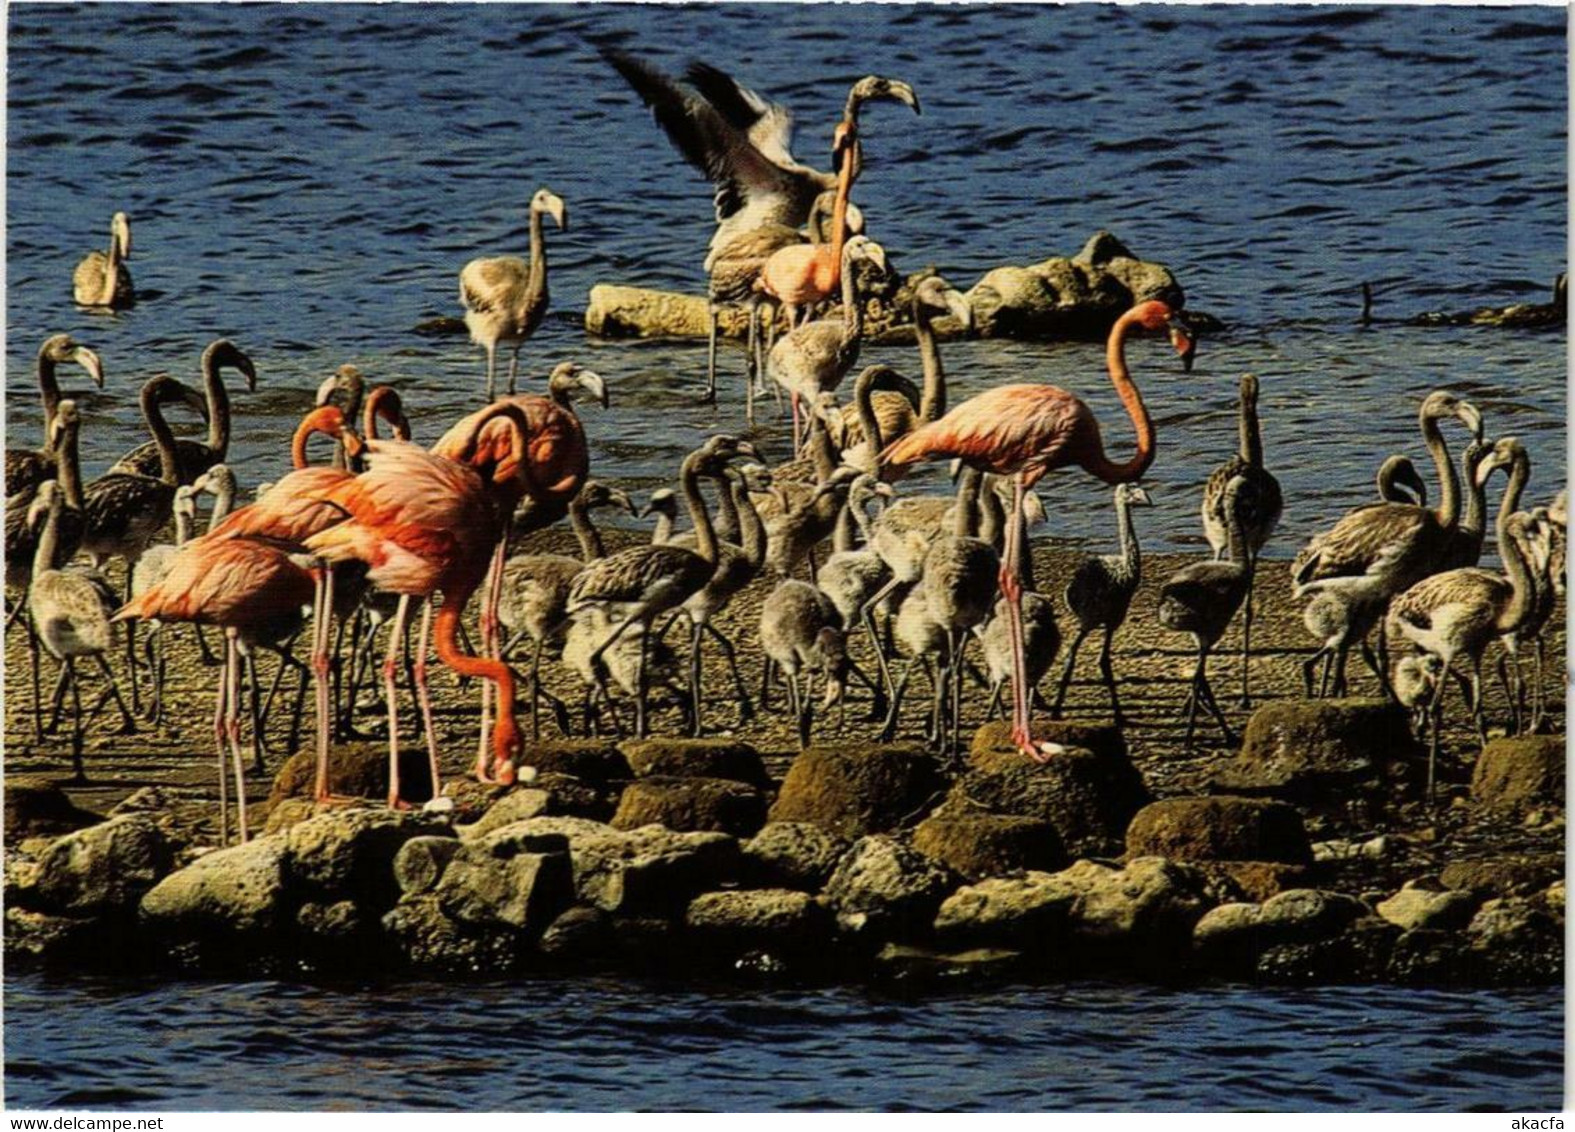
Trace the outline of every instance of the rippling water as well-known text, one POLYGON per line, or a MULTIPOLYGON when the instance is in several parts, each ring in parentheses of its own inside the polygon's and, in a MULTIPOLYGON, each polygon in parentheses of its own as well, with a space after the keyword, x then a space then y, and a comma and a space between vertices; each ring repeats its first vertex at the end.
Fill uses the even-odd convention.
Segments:
MULTIPOLYGON (((1520 433, 1540 466, 1532 492, 1546 496, 1563 477, 1564 334, 1355 326, 1360 281, 1379 283, 1381 316, 1542 298, 1565 259, 1565 12, 1547 8, 1004 7, 214 6, 43 5, 10 8, 8 218, 10 422, 26 437, 38 429, 30 357, 43 336, 66 328, 102 350, 111 376, 84 437, 90 472, 138 441, 136 386, 158 369, 194 376, 200 348, 217 333, 234 336, 259 362, 261 388, 237 398, 246 422, 233 452, 247 483, 274 476, 283 462, 280 436, 322 376, 348 359, 408 390, 425 437, 479 397, 481 358, 463 339, 423 339, 408 332, 423 316, 457 314, 455 273, 475 253, 524 250, 527 198, 548 183, 569 201, 571 230, 549 235, 554 315, 525 353, 527 373, 578 356, 613 381, 615 408, 588 411, 598 473, 644 487, 671 475, 683 450, 709 429, 742 423, 736 380, 713 410, 692 403, 705 358, 698 343, 589 343, 579 324, 590 285, 609 280, 698 289, 711 220, 708 187, 684 165, 585 37, 609 37, 677 72, 694 48, 796 110, 799 155, 820 165, 849 80, 874 69, 905 77, 922 93, 924 116, 881 105, 868 112, 860 204, 900 267, 936 264, 964 288, 991 266, 1071 253, 1099 226, 1177 271, 1192 304, 1230 323, 1185 378, 1159 345, 1139 345, 1133 358, 1160 426, 1156 508, 1142 523, 1153 547, 1197 546, 1196 489, 1234 443, 1235 378, 1249 370, 1263 377, 1268 458, 1288 488, 1288 515, 1270 553, 1287 554, 1320 525, 1370 493, 1370 473, 1389 450, 1418 450, 1413 409, 1427 389, 1446 384, 1482 402, 1492 432, 1520 433), (113 209, 133 216, 136 280, 148 301, 122 317, 92 317, 71 307, 68 276, 80 254, 104 243, 113 209)), ((1090 400, 1119 450, 1128 436, 1095 345, 960 343, 946 353, 959 396, 1004 379, 1053 380, 1090 400)), ((1107 494, 1069 476, 1052 486, 1052 534, 1111 538, 1107 494)), ((914 372, 911 349, 868 351, 914 372)))
POLYGON ((168 985, 13 975, 6 980, 6 1086, 9 1105, 187 1109, 852 1109, 1371 1110, 1558 1109, 1562 1098, 1562 1006, 1558 992, 1437 992, 1371 987, 1281 991, 1225 987, 1181 990, 1097 984, 995 988, 904 999, 858 989, 682 989, 643 981, 531 980, 505 986, 439 984, 332 990, 276 983, 168 985))

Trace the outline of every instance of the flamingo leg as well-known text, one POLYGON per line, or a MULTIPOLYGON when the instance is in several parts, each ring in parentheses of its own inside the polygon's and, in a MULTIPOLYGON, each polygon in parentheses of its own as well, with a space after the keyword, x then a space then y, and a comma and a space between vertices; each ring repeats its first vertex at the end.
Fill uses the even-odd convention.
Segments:
POLYGON ((128 735, 137 733, 135 723, 118 687, 118 682, 106 656, 102 653, 96 653, 95 658, 107 683, 107 695, 113 698, 122 717, 122 726, 119 733, 128 735))
MULTIPOLYGON (((495 549, 484 585, 484 595, 480 620, 481 646, 484 655, 501 663, 498 613, 503 583, 503 571, 513 519, 505 523, 503 533, 495 549)), ((490 781, 484 768, 491 756, 492 732, 492 681, 482 680, 482 698, 481 723, 477 757, 478 780, 485 782, 490 781)))
POLYGON ((691 629, 691 638, 689 656, 689 690, 693 705, 692 736, 698 738, 702 734, 701 687, 702 678, 701 669, 701 643, 704 627, 701 622, 693 622, 691 629))
POLYGON ((225 730, 235 782, 238 836, 239 843, 245 844, 249 839, 244 761, 239 741, 240 721, 240 659, 238 637, 236 629, 226 629, 227 644, 226 653, 226 709, 225 730))
POLYGON ((1114 726, 1121 727, 1125 722, 1119 701, 1112 659, 1112 648, 1113 628, 1106 625, 1099 660, 1099 666, 1110 696, 1114 726))
POLYGON ((433 616, 431 600, 424 603, 414 668, 418 700, 421 713, 430 766, 432 798, 441 796, 441 776, 437 743, 427 676, 427 656, 433 616))
MULTIPOLYGON (((29 656, 35 740, 41 743, 43 739, 42 707, 40 673, 40 644, 32 624, 31 615, 23 618, 29 656)), ((19 606, 18 611, 23 607, 19 606)))
POLYGON ((83 757, 84 729, 78 676, 75 669, 75 657, 68 656, 65 661, 73 707, 73 725, 71 741, 71 752, 73 768, 73 781, 85 784, 87 779, 83 757))
POLYGON ((495 368, 496 346, 495 341, 486 344, 487 368, 486 400, 488 404, 495 400, 495 368))
POLYGON ((1007 531, 1006 547, 1000 574, 1000 587, 1008 602, 1009 633, 1013 657, 1014 723, 1013 739, 1021 752, 1038 762, 1046 761, 1050 754, 1049 750, 1035 743, 1032 738, 1021 607, 1022 588, 1019 570, 1019 556, 1021 552, 1021 530, 1025 528, 1023 512, 1026 487, 1022 473, 1014 476, 1014 504, 1007 531))
POLYGON ((716 399, 716 364, 719 312, 717 303, 713 300, 707 302, 708 343, 707 356, 707 384, 705 393, 700 399, 702 403, 714 403, 716 399))
POLYGON ((327 652, 328 624, 332 606, 332 568, 325 564, 316 585, 311 665, 314 676, 314 698, 316 731, 316 771, 314 796, 318 802, 328 801, 330 796, 328 783, 330 726, 329 714, 330 668, 327 652))
POLYGON ((389 768, 389 783, 388 804, 390 808, 402 808, 400 788, 398 706, 396 678, 404 648, 403 630, 410 606, 410 595, 401 595, 382 671, 388 718, 389 768))
POLYGON ((213 729, 217 758, 220 811, 220 846, 227 846, 229 842, 228 816, 229 812, 228 781, 224 727, 224 720, 226 712, 225 703, 228 687, 228 669, 221 666, 216 687, 213 729))
POLYGON ((1254 588, 1256 557, 1253 553, 1247 556, 1247 583, 1243 611, 1243 622, 1241 664, 1241 690, 1239 704, 1240 708, 1247 709, 1251 707, 1249 685, 1251 632, 1254 613, 1254 588))
MULTIPOLYGON (((140 714, 141 711, 135 651, 135 634, 136 620, 125 622, 125 636, 127 669, 131 679, 131 695, 133 709, 140 714)), ((133 600, 132 580, 135 564, 134 560, 128 559, 124 600, 123 604, 128 604, 133 600)))
POLYGON ((1051 709, 1051 719, 1060 719, 1067 690, 1074 674, 1076 657, 1081 645, 1091 629, 1081 627, 1072 642, 1064 662, 1062 673, 1058 682, 1056 697, 1051 709))
POLYGON ((508 379, 508 392, 512 397, 516 392, 516 383, 520 349, 523 343, 519 342, 514 345, 511 352, 511 356, 508 379))
POLYGON ((891 699, 886 718, 880 737, 880 742, 889 743, 895 737, 900 709, 916 660, 910 658, 892 691, 891 699))

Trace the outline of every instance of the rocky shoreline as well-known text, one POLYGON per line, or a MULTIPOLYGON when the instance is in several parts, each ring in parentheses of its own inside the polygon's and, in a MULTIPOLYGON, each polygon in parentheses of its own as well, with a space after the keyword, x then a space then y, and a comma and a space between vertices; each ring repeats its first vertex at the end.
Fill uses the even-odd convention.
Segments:
MULTIPOLYGON (((617 971, 798 980, 1062 979, 1092 975, 1167 981, 1221 979, 1269 984, 1556 985, 1562 983, 1564 904, 1563 856, 1541 851, 1436 858, 1439 868, 1400 878, 1393 864, 1448 838, 1439 826, 1487 813, 1508 824, 1562 826, 1564 737, 1495 739, 1477 762, 1470 794, 1434 811, 1418 798, 1422 758, 1396 705, 1348 700, 1273 703, 1254 714, 1239 754, 1216 770, 1211 793, 1154 800, 1118 729, 1086 724, 1041 724, 1068 752, 1039 767, 1012 751, 1001 723, 982 726, 964 763, 953 767, 916 745, 822 744, 795 756, 778 782, 754 748, 737 740, 556 741, 534 747, 535 781, 505 790, 454 779, 436 807, 396 813, 373 801, 321 808, 303 795, 309 774, 302 754, 282 766, 265 810, 265 831, 247 844, 216 850, 159 786, 142 787, 102 818, 79 809, 48 779, 12 776, 6 789, 5 957, 15 964, 304 976, 425 973, 482 978, 545 971, 617 971), (1385 806, 1407 832, 1360 836, 1385 806)), ((385 774, 381 748, 367 743, 336 751, 335 790, 375 795, 385 774)))

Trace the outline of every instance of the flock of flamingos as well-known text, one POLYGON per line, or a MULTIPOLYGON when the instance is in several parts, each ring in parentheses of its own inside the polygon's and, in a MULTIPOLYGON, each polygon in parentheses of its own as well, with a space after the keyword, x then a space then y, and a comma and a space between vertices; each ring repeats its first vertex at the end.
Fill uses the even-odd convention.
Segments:
MULTIPOLYGON (((544 217, 567 224, 564 200, 544 188, 530 202, 530 256, 474 259, 459 274, 470 337, 486 351, 487 406, 457 421, 429 448, 416 444, 397 392, 345 367, 326 381, 292 441, 293 469, 240 507, 226 459, 231 417, 223 370, 256 380, 250 358, 225 339, 204 353, 202 392, 164 375, 143 386, 140 405, 152 438, 85 483, 77 457, 81 414, 57 383, 57 367, 74 362, 102 387, 100 358, 65 334, 46 340, 36 361, 45 419, 43 448, 6 451, 6 585, 30 648, 34 728, 58 728, 68 693, 74 710, 73 767, 81 778, 83 726, 112 699, 130 729, 146 682, 151 719, 163 716, 164 637, 178 621, 221 629, 224 648, 213 716, 227 841, 227 759, 235 776, 241 838, 246 836, 241 707, 248 704, 255 755, 266 713, 253 654, 270 649, 301 682, 315 691, 317 797, 327 802, 330 736, 345 733, 376 632, 389 630, 382 675, 390 752, 389 804, 401 806, 397 675, 409 668, 438 795, 439 763, 426 670, 429 649, 461 678, 479 678, 482 701, 476 778, 504 784, 528 775, 520 679, 505 658, 528 639, 530 730, 538 735, 543 700, 567 733, 569 710, 542 685, 542 661, 555 654, 586 681, 585 726, 621 729, 618 702, 633 700, 635 733, 646 735, 652 695, 673 696, 691 734, 704 732, 700 654, 709 641, 724 654, 742 719, 755 710, 718 614, 759 575, 780 577, 759 613, 760 707, 782 682, 801 743, 810 735, 816 677, 828 708, 859 680, 889 740, 915 667, 929 675, 929 742, 956 751, 964 671, 984 672, 994 708, 1010 683, 1013 741, 1028 759, 1055 759, 1061 748, 1034 737, 1033 692, 1069 639, 1052 709, 1058 716, 1084 638, 1101 634, 1099 665, 1116 723, 1123 721, 1110 647, 1142 574, 1132 510, 1150 503, 1140 482, 1154 457, 1155 426, 1125 359, 1129 338, 1165 335, 1189 368, 1197 340, 1180 310, 1143 300, 1117 320, 1108 337, 1107 370, 1136 434, 1130 457, 1111 458, 1092 411, 1072 393, 1047 384, 1005 384, 948 409, 934 318, 970 319, 967 302, 938 275, 910 288, 923 377, 917 384, 886 365, 863 368, 844 407, 835 396, 860 354, 864 282, 886 265, 849 195, 864 166, 859 113, 871 101, 921 106, 907 83, 871 76, 854 85, 832 135, 833 172, 817 172, 790 156, 788 112, 703 64, 678 81, 611 49, 603 54, 643 98, 680 152, 714 181, 718 225, 706 259, 712 317, 706 392, 715 397, 715 312, 730 304, 749 310, 746 386, 752 411, 758 382, 792 401, 793 458, 773 468, 747 439, 713 434, 683 460, 677 483, 637 509, 626 493, 595 479, 576 397, 608 400, 603 378, 571 362, 553 368, 544 393, 518 393, 518 356, 549 305, 544 217), (1047 472, 1068 466, 1113 487, 1120 552, 1083 560, 1065 589, 1062 629, 1050 595, 1036 592, 1027 529, 1043 512, 1033 488, 1047 472), (605 554, 592 512, 613 507, 657 517, 651 542, 605 554), (916 463, 953 460, 956 495, 899 495, 895 487, 916 463), (515 552, 518 541, 567 517, 583 556, 515 552), (207 418, 205 439, 176 439, 163 411, 184 402, 207 418), (97 702, 84 713, 77 662, 95 665, 105 679, 97 702), (61 664, 45 724, 39 643, 61 664), (879 671, 865 673, 848 653, 857 632, 866 631, 879 671), (111 663, 116 623, 123 623, 128 707, 111 663), (686 657, 664 642, 680 614, 690 630, 686 657), (461 617, 479 590, 479 640, 472 644, 461 617), (509 348, 508 393, 496 398, 498 347, 509 348), (308 462, 314 435, 334 442, 331 463, 308 462), (207 531, 194 534, 198 498, 215 497, 207 531), (292 655, 291 642, 310 630, 310 669, 292 655), (126 565, 123 593, 102 572, 115 558, 126 565)), ((1419 425, 1438 477, 1437 507, 1410 461, 1396 455, 1378 473, 1380 500, 1352 511, 1295 557, 1290 580, 1320 647, 1302 669, 1308 695, 1346 693, 1346 654, 1357 648, 1385 691, 1414 708, 1436 755, 1447 675, 1457 677, 1483 739, 1482 668, 1495 640, 1509 657, 1512 730, 1542 725, 1542 631, 1563 588, 1564 492, 1548 506, 1519 510, 1530 461, 1515 438, 1486 441, 1479 409, 1443 391, 1423 401, 1419 425), (1477 567, 1486 531, 1486 486, 1496 469, 1508 472, 1495 529, 1503 572, 1477 567), (1442 429, 1452 420, 1470 432, 1458 474, 1442 429), (1518 653, 1530 646, 1537 663, 1527 709, 1518 653)), ((1200 514, 1215 559, 1185 567, 1163 583, 1158 620, 1195 640, 1198 658, 1185 709, 1189 745, 1201 712, 1232 736, 1207 678, 1207 657, 1240 612, 1247 658, 1257 557, 1282 514, 1281 489, 1265 465, 1256 414, 1257 380, 1241 379, 1241 446, 1208 479, 1200 514)), ((133 303, 130 222, 117 212, 108 250, 87 255, 73 277, 77 304, 114 310, 133 303)))

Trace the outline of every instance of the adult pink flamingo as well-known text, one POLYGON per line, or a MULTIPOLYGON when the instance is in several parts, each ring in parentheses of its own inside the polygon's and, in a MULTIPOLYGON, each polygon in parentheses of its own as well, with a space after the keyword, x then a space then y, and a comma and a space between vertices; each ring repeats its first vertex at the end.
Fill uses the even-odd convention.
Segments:
POLYGON ((992 389, 961 404, 939 420, 922 426, 884 449, 883 465, 906 466, 931 457, 957 458, 983 472, 1014 477, 1014 513, 1007 527, 1007 543, 1000 570, 1000 588, 1008 603, 1014 679, 1013 741, 1023 753, 1041 763, 1060 751, 1054 743, 1035 743, 1031 734, 1022 627, 1020 562, 1025 494, 1051 469, 1078 466, 1107 484, 1138 481, 1150 466, 1155 452, 1154 424, 1125 363, 1124 348, 1127 336, 1136 328, 1167 332, 1189 371, 1196 344, 1191 331, 1166 302, 1151 299, 1134 307, 1117 320, 1107 342, 1108 373, 1136 429, 1136 451, 1129 460, 1116 464, 1106 455, 1098 422, 1089 408, 1072 394, 1050 385, 1016 384, 992 389))
MULTIPOLYGON (((476 414, 469 435, 451 447, 455 458, 435 455, 404 441, 377 441, 368 445, 367 471, 333 488, 327 497, 347 515, 344 521, 308 538, 305 548, 330 564, 359 560, 368 567, 368 582, 391 592, 424 599, 441 593, 442 607, 436 618, 436 652, 441 661, 460 675, 487 678, 497 686, 500 704, 498 724, 493 733, 493 758, 490 775, 484 757, 478 759, 478 778, 512 784, 523 743, 514 718, 515 690, 513 674, 499 659, 463 654, 456 641, 462 609, 483 579, 511 509, 520 464, 526 457, 529 422, 519 407, 501 401, 476 414), (478 450, 489 422, 505 417, 514 436, 505 454, 478 459, 478 450)), ((394 698, 390 696, 390 806, 404 806, 400 791, 394 698)), ((428 732, 433 788, 439 789, 440 775, 429 721, 428 732)), ((423 685, 417 682, 424 716, 430 721, 430 705, 423 685)), ((419 656, 426 654, 428 619, 424 618, 419 656)), ((394 625, 396 639, 403 626, 394 625)))

